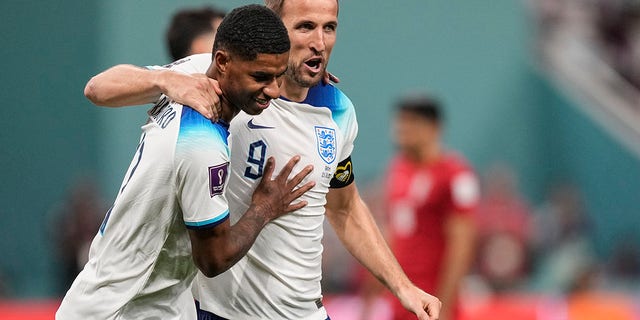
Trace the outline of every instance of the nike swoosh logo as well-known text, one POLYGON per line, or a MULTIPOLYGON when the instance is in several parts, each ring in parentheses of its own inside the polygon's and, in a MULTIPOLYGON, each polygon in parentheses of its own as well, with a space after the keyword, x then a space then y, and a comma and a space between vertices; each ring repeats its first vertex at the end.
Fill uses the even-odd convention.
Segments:
POLYGON ((250 120, 249 120, 247 124, 250 129, 274 129, 275 127, 266 126, 254 124, 253 122, 253 118, 250 120))

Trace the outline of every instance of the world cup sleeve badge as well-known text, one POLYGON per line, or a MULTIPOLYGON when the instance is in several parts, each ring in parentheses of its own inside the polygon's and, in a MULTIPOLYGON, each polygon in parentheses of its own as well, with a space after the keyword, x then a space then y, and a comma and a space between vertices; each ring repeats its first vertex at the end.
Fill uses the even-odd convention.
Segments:
POLYGON ((319 154, 321 158, 325 163, 330 164, 334 162, 336 158, 337 149, 336 146, 336 134, 335 129, 325 127, 315 126, 316 139, 317 143, 317 149, 319 154))
POLYGON ((228 168, 229 162, 211 167, 208 168, 209 174, 210 197, 214 197, 216 195, 222 195, 223 191, 226 179, 227 179, 228 168))

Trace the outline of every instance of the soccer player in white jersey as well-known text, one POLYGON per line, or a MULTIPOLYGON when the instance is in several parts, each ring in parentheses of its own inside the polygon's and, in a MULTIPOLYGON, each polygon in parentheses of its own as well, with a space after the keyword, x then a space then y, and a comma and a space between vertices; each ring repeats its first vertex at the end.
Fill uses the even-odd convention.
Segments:
POLYGON ((142 137, 112 208, 108 211, 91 247, 89 261, 70 288, 56 314, 56 319, 181 319, 196 318, 189 287, 198 269, 209 277, 225 270, 246 253, 263 226, 285 213, 305 207, 306 201, 291 203, 316 183, 310 182, 296 189, 313 167, 308 166, 287 182, 288 177, 300 157, 293 157, 275 179, 270 179, 276 163, 270 158, 265 167, 265 177, 253 192, 251 204, 243 213, 243 218, 230 225, 229 210, 223 191, 227 184, 229 156, 227 123, 241 110, 248 114, 259 114, 268 106, 270 100, 280 95, 276 79, 285 72, 290 44, 286 30, 281 21, 271 10, 259 5, 250 5, 233 10, 219 28, 213 55, 209 54, 191 62, 191 67, 176 65, 175 69, 189 72, 205 70, 207 76, 218 81, 223 92, 221 121, 213 123, 189 107, 172 101, 165 96, 150 110, 148 122, 142 128, 142 137))
MULTIPOLYGON (((341 91, 330 85, 320 85, 335 41, 337 24, 338 4, 336 0, 267 0, 267 5, 280 15, 288 30, 292 45, 287 72, 281 84, 281 99, 273 100, 270 108, 258 116, 240 115, 231 123, 231 177, 234 187, 226 190, 230 205, 241 209, 248 205, 247 195, 260 179, 263 160, 270 155, 281 157, 301 153, 302 157, 321 166, 313 173, 318 184, 304 196, 310 205, 286 217, 279 218, 264 230, 246 256, 228 271, 212 279, 197 278, 193 292, 199 303, 199 319, 328 319, 321 301, 320 279, 322 220, 325 215, 348 250, 398 297, 402 305, 421 319, 437 319, 441 305, 439 300, 416 287, 406 276, 393 256, 359 194, 353 179, 353 165, 350 157, 357 128, 353 105, 341 91), (227 289, 221 292, 214 289, 221 286, 227 289)), ((102 88, 104 99, 95 103, 111 106, 132 104, 118 97, 135 97, 140 102, 149 101, 163 93, 179 101, 188 101, 206 115, 215 117, 217 84, 198 76, 145 70, 121 65, 108 70, 102 88), (132 78, 144 79, 144 86, 122 88, 112 84, 132 78), (162 87, 161 92, 140 90, 146 86, 162 87)), ((241 216, 232 214, 232 221, 241 216)))

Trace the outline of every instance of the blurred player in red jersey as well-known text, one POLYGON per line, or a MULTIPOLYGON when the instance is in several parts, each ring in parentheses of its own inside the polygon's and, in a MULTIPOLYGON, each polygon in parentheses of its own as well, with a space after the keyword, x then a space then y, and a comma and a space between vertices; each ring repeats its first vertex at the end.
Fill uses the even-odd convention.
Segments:
MULTIPOLYGON (((398 260, 408 276, 417 286, 428 292, 434 292, 444 303, 439 320, 452 320, 457 318, 458 312, 456 303, 459 284, 471 265, 473 257, 475 227, 473 215, 478 202, 479 194, 477 179, 472 169, 461 156, 445 150, 441 144, 441 111, 436 101, 428 96, 406 97, 398 103, 394 123, 394 141, 399 151, 391 162, 387 171, 385 196, 387 203, 387 216, 389 241, 398 260)), ((412 319, 412 315, 404 310, 396 300, 392 300, 395 319, 412 319)))

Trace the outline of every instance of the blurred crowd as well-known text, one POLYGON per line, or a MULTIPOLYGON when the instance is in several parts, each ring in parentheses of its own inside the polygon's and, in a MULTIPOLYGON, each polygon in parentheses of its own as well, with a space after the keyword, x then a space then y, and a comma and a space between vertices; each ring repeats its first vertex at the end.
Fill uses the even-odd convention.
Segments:
POLYGON ((551 187, 543 203, 532 208, 528 201, 519 191, 518 179, 513 170, 504 164, 490 168, 483 179, 483 196, 478 215, 479 236, 476 268, 474 274, 478 276, 492 293, 517 290, 530 290, 558 294, 568 294, 577 290, 590 288, 594 284, 589 282, 596 266, 594 253, 589 236, 589 221, 583 205, 579 189, 575 186, 564 182, 551 187))
MULTIPOLYGON (((640 89, 640 1, 633 0, 531 0, 539 33, 538 35, 541 42, 549 41, 553 39, 563 41, 569 38, 580 41, 583 46, 587 48, 608 65, 626 82, 636 89, 640 89)), ((638 101, 634 101, 634 105, 639 106, 638 101)))
POLYGON ((602 0, 597 2, 597 10, 598 14, 596 22, 598 46, 601 48, 601 52, 606 61, 612 65, 625 79, 638 88, 640 88, 640 2, 631 0, 605 1, 602 0))
POLYGON ((88 260, 90 244, 96 234, 104 215, 108 208, 94 179, 85 178, 74 182, 70 187, 64 200, 60 203, 55 205, 50 215, 51 223, 50 236, 56 253, 58 272, 56 287, 56 291, 61 294, 66 291, 88 260))

